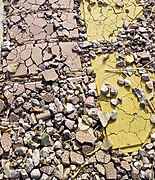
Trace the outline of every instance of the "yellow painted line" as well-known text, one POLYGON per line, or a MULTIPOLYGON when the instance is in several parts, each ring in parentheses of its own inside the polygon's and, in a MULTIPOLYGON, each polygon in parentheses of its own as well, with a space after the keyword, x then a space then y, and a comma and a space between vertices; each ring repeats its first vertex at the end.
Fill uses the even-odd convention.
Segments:
MULTIPOLYGON (((127 77, 131 82, 131 88, 126 88, 117 84, 117 79, 120 78, 125 79, 126 77, 122 74, 121 70, 115 70, 116 61, 116 57, 115 53, 110 55, 109 59, 103 62, 104 55, 100 55, 92 60, 92 65, 96 74, 96 82, 98 93, 100 97, 99 100, 102 110, 102 111, 111 113, 114 108, 118 113, 117 120, 110 122, 106 128, 106 132, 108 139, 113 143, 113 149, 121 148, 126 152, 131 152, 139 149, 146 140, 151 130, 152 126, 150 122, 150 116, 153 114, 149 106, 144 109, 141 108, 138 101, 136 97, 132 92, 132 88, 139 87, 144 89, 144 95, 151 93, 146 90, 145 84, 141 81, 141 77, 136 73, 136 67, 133 66, 134 73, 131 77, 127 77), (100 89, 102 85, 107 82, 117 87, 119 91, 117 98, 122 99, 122 100, 117 107, 113 107, 110 103, 110 98, 106 98, 100 94, 100 89)), ((122 26, 125 20, 129 20, 129 25, 132 21, 136 20, 137 16, 140 16, 142 11, 140 4, 136 4, 135 0, 124 0, 124 6, 121 8, 116 8, 115 1, 109 0, 109 5, 105 6, 99 6, 96 0, 94 4, 90 4, 89 1, 83 0, 81 3, 81 12, 86 24, 87 28, 88 41, 97 40, 113 40, 117 35, 119 30, 122 26)), ((153 74, 149 74, 152 80, 155 78, 153 74)), ((153 99, 152 104, 155 104, 155 99, 153 99)), ((133 61, 130 57, 128 61, 133 61)))

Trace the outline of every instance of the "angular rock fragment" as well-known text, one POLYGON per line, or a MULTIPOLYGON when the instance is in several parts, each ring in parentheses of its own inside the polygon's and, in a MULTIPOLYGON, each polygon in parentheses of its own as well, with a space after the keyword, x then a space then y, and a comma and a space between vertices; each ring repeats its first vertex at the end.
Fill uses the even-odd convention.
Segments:
POLYGON ((155 124, 155 116, 151 116, 150 119, 153 124, 155 124))
POLYGON ((126 161, 121 161, 121 167, 127 171, 130 171, 131 169, 130 164, 126 161))
POLYGON ((104 84, 102 85, 100 90, 102 94, 107 95, 109 91, 109 86, 106 84, 104 84))
POLYGON ((86 155, 90 153, 94 150, 94 146, 93 148, 92 144, 88 145, 83 145, 82 147, 82 151, 84 155, 86 155))
POLYGON ((110 101, 113 106, 117 106, 118 104, 118 100, 116 99, 111 99, 110 101))
POLYGON ((124 83, 125 83, 123 79, 119 78, 118 77, 117 82, 119 85, 124 85, 124 83))
POLYGON ((93 144, 96 140, 96 138, 93 133, 94 132, 90 133, 88 132, 90 131, 79 131, 77 132, 76 133, 76 138, 79 142, 83 144, 84 143, 92 143, 93 144))
POLYGON ((110 93, 112 96, 116 96, 118 94, 118 90, 117 87, 113 86, 112 85, 110 89, 110 93))
POLYGON ((84 159, 82 155, 73 151, 71 151, 70 154, 71 163, 78 165, 82 165, 84 163, 84 159))
POLYGON ((2 137, 1 138, 1 143, 2 147, 6 153, 7 152, 10 150, 10 149, 12 145, 12 141, 10 137, 10 134, 8 133, 3 133, 2 137))
POLYGON ((110 117, 111 120, 116 120, 117 118, 117 116, 118 114, 116 110, 112 110, 112 113, 110 117))
POLYGON ((51 115, 50 111, 49 110, 45 110, 44 112, 36 115, 37 120, 41 120, 40 119, 44 120, 48 119, 51 115))
POLYGON ((149 90, 153 90, 154 85, 153 87, 153 81, 148 81, 146 82, 146 86, 149 90))
POLYGON ((116 0, 116 6, 119 7, 123 7, 124 5, 122 0, 116 0))
POLYGON ((69 151, 64 151, 64 152, 62 156, 62 163, 65 167, 66 166, 70 165, 70 161, 69 158, 70 154, 69 151))
POLYGON ((99 173, 102 173, 100 174, 105 175, 105 169, 101 164, 97 164, 96 167, 99 173))
POLYGON ((101 150, 100 150, 96 152, 95 155, 98 162, 105 163, 109 163, 109 162, 111 158, 109 154, 107 154, 101 150))
POLYGON ((101 123, 103 127, 106 127, 108 123, 108 122, 110 119, 110 114, 107 112, 98 111, 98 116, 101 123))
POLYGON ((110 162, 110 163, 104 165, 106 174, 106 178, 109 179, 115 179, 116 180, 117 178, 117 172, 114 166, 114 163, 110 162))
POLYGON ((141 77, 143 81, 149 81, 150 79, 150 78, 149 74, 145 73, 144 74, 143 73, 141 77))
POLYGON ((52 68, 48 70, 45 70, 42 74, 46 82, 47 81, 57 81, 58 79, 58 75, 54 69, 52 68))
POLYGON ((124 86, 126 87, 130 87, 131 86, 131 82, 127 79, 125 79, 124 82, 124 86))

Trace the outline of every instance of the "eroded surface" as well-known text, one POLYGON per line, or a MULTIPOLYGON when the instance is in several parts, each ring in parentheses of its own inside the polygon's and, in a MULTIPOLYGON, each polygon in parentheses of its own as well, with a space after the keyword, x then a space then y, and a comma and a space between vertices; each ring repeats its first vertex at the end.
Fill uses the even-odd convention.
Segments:
POLYGON ((5 30, 4 28, 4 33, 6 37, 6 39, 12 42, 22 43, 25 42, 32 40, 46 40, 57 39, 61 39, 65 40, 65 38, 68 39, 77 39, 78 37, 78 32, 77 25, 75 17, 75 13, 69 13, 61 11, 50 11, 35 13, 30 13, 22 16, 16 15, 9 16, 9 17, 5 19, 4 24, 5 30))
MULTIPOLYGON (((3 62, 3 72, 5 72, 5 77, 6 79, 10 77, 25 77, 42 74, 44 77, 44 72, 45 72, 50 69, 54 68, 57 73, 57 74, 65 76, 71 72, 80 71, 81 71, 81 65, 80 58, 76 53, 72 51, 72 48, 78 43, 74 42, 47 43, 43 42, 45 43, 35 44, 36 45, 31 44, 27 44, 13 48, 7 55, 5 55, 3 62)), ((52 74, 47 75, 49 76, 48 80, 50 80, 50 76, 52 79, 52 74)))
POLYGON ((128 21, 125 23, 129 23, 134 20, 137 16, 141 12, 142 8, 140 4, 136 4, 135 0, 124 0, 122 3, 122 7, 118 7, 115 0, 111 0, 107 1, 106 0, 107 4, 101 4, 96 1, 92 1, 95 3, 89 3, 89 1, 87 1, 83 0, 81 4, 81 8, 83 12, 83 16, 85 20, 87 28, 88 40, 92 41, 93 40, 95 39, 100 40, 105 40, 114 39, 118 32, 118 29, 121 28, 125 21, 128 21))
MULTIPOLYGON (((107 53, 109 52, 112 53, 108 59, 109 60, 105 59, 105 55, 96 56, 96 58, 92 61, 92 65, 96 73, 96 82, 100 99, 99 99, 103 112, 107 112, 111 113, 114 108, 118 112, 118 116, 116 121, 110 121, 110 122, 106 129, 106 132, 109 139, 113 144, 115 148, 123 148, 127 151, 132 151, 139 147, 145 142, 152 127, 152 125, 150 122, 150 117, 154 112, 154 108, 150 108, 148 102, 144 109, 141 107, 139 102, 133 91, 134 88, 142 88, 144 91, 144 96, 147 97, 153 93, 154 93, 154 90, 148 90, 146 83, 142 80, 141 76, 137 70, 138 64, 136 61, 136 67, 134 64, 134 58, 132 57, 133 53, 138 52, 143 52, 144 55, 148 55, 146 51, 150 52, 152 60, 153 62, 154 56, 151 49, 147 44, 150 40, 150 37, 146 36, 145 42, 143 34, 147 33, 146 26, 149 25, 149 19, 146 23, 141 23, 141 20, 136 24, 137 19, 135 18, 142 16, 142 8, 140 3, 138 4, 134 1, 130 1, 123 1, 122 7, 118 7, 116 4, 117 1, 107 1, 106 0, 107 4, 100 4, 95 1, 83 1, 81 4, 81 11, 85 20, 87 28, 88 41, 97 40, 105 41, 106 40, 115 40, 117 35, 120 41, 117 45, 117 41, 110 43, 106 43, 101 46, 102 52, 107 53), (118 100, 118 105, 112 106, 110 102, 113 97, 107 97, 100 94, 100 88, 104 83, 108 83, 117 87, 119 91, 118 90, 118 95, 114 98, 118 100), (118 78, 124 79, 128 79, 131 83, 131 87, 119 86, 117 82, 118 78), (125 68, 134 69, 130 75, 123 73, 123 69, 127 69, 125 68), (123 57, 123 61, 117 57, 118 55, 116 51, 120 53, 123 57), (118 34, 119 31, 122 27, 127 30, 123 34, 123 30, 118 34), (134 28, 135 25, 139 26, 143 26, 145 27, 140 29, 134 28), (131 40, 130 42, 130 37, 135 37, 131 40), (133 31, 133 34, 130 32, 133 31), (128 30, 128 26, 130 27, 128 30)), ((140 62, 144 67, 148 69, 152 67, 151 62, 140 62), (147 63, 149 63, 147 67, 147 63)), ((149 73, 150 79, 153 83, 154 77, 154 73, 149 73)), ((151 101, 151 105, 154 104, 154 97, 151 101)), ((147 16, 147 13, 143 13, 147 16)), ((144 17, 140 18, 143 19, 144 17)))
MULTIPOLYGON (((144 94, 147 95, 152 92, 146 91, 145 82, 142 82, 140 76, 139 78, 138 72, 136 75, 132 75, 132 77, 126 76, 119 72, 112 70, 116 62, 115 57, 113 53, 106 62, 107 63, 103 64, 103 56, 97 57, 97 60, 92 60, 92 64, 95 70, 97 76, 96 81, 98 89, 98 93, 100 94, 100 89, 103 84, 108 82, 111 85, 113 85, 118 88, 118 94, 116 99, 121 99, 117 107, 110 104, 112 97, 106 98, 102 95, 100 95, 100 103, 103 111, 111 113, 114 108, 118 113, 117 119, 114 121, 110 121, 106 129, 106 132, 109 139, 113 144, 115 148, 122 148, 128 151, 134 150, 136 148, 133 146, 138 146, 144 143, 147 138, 148 134, 150 131, 152 126, 150 122, 150 116, 152 112, 148 105, 145 109, 140 107, 140 103, 138 101, 136 97, 132 92, 133 88, 138 87, 144 89, 144 94), (118 78, 130 80, 131 84, 131 88, 127 88, 123 86, 118 85, 117 80, 118 78), (107 72, 109 69, 112 71, 107 72)), ((154 77, 153 74, 150 74, 152 81, 154 77)), ((154 104, 154 100, 150 103, 154 104)))
POLYGON ((45 10, 43 11, 50 9, 58 9, 73 10, 74 3, 73 0, 42 0, 25 0, 15 1, 17 0, 12 0, 7 4, 6 5, 5 9, 7 10, 7 14, 23 13, 31 12, 35 12, 41 10, 45 10))

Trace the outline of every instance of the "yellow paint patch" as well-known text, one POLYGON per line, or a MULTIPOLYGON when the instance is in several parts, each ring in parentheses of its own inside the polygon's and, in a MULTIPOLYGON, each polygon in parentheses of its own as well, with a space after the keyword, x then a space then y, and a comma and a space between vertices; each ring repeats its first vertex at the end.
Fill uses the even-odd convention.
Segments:
MULTIPOLYGON (((141 81, 141 78, 137 71, 134 72, 132 76, 127 76, 123 75, 122 70, 115 69, 116 63, 116 53, 110 55, 109 60, 103 61, 105 55, 96 56, 95 60, 92 60, 92 65, 96 74, 96 81, 98 93, 100 95, 100 99, 99 99, 102 111, 111 113, 114 108, 118 113, 117 121, 110 121, 106 129, 107 137, 112 143, 114 148, 122 148, 125 152, 129 152, 137 150, 146 140, 152 128, 152 124, 150 122, 150 117, 153 113, 148 105, 145 109, 141 108, 136 96, 132 93, 132 88, 137 87, 142 88, 146 97, 150 92, 146 90, 145 83, 141 81), (116 98, 121 99, 117 107, 111 106, 110 99, 100 94, 100 89, 102 85, 107 82, 117 87, 119 91, 116 98), (127 79, 131 81, 131 88, 126 88, 117 84, 117 78, 127 79)), ((92 4, 91 2, 86 0, 81 1, 81 14, 85 21, 87 29, 88 41, 97 40, 113 40, 117 35, 119 29, 123 26, 125 19, 130 23, 134 21, 137 17, 141 15, 142 9, 141 4, 136 4, 135 0, 123 0, 124 6, 121 8, 116 7, 115 0, 109 0, 109 5, 100 5, 94 0, 92 4)), ((126 56, 126 65, 131 65, 133 69, 137 68, 133 65, 133 60, 134 60, 132 56, 126 56)), ((151 79, 154 80, 154 74, 150 74, 151 79)), ((154 106, 155 102, 155 98, 151 102, 154 106)))
MULTIPOLYGON (((120 148, 125 149, 125 151, 132 151, 141 146, 145 142, 150 131, 152 127, 150 122, 151 110, 148 105, 145 109, 140 107, 140 103, 138 102, 137 97, 133 94, 132 89, 136 87, 142 88, 146 97, 150 92, 146 91, 145 83, 141 81, 141 79, 136 71, 134 73, 131 77, 123 75, 121 71, 117 71, 113 70, 116 64, 115 59, 116 59, 115 54, 111 54, 108 60, 103 63, 103 55, 99 56, 94 60, 92 60, 92 65, 96 74, 96 81, 98 93, 100 96, 100 103, 102 111, 111 113, 114 108, 118 113, 117 121, 110 121, 106 129, 107 136, 109 140, 113 143, 113 149, 120 148), (111 98, 106 97, 100 93, 100 88, 104 83, 108 83, 118 88, 118 94, 116 98, 121 100, 116 108, 110 102, 111 98), (129 88, 124 87, 117 84, 117 80, 118 78, 131 80, 131 87, 129 88)), ((155 104, 155 100, 153 98, 152 104, 155 104)), ((153 75, 150 73, 150 75, 153 80, 153 75)))
POLYGON ((81 14, 85 21, 87 29, 88 41, 91 41, 95 39, 100 40, 105 40, 114 39, 118 33, 118 29, 121 28, 125 20, 129 20, 129 23, 135 19, 141 12, 142 11, 142 7, 138 4, 135 3, 135 0, 123 0, 124 5, 122 8, 118 8, 115 3, 117 1, 113 0, 108 0, 109 4, 107 5, 99 5, 97 1, 94 1, 96 2, 92 4, 87 0, 83 0, 81 3, 81 14))

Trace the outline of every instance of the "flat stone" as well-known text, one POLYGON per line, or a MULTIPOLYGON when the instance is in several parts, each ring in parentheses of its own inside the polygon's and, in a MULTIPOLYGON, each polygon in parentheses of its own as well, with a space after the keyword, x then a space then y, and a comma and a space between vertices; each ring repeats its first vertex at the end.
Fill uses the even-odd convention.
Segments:
POLYGON ((58 75, 54 69, 52 68, 48 70, 45 70, 42 74, 46 82, 47 81, 57 81, 58 79, 58 75))
POLYGON ((104 84, 102 85, 100 90, 102 94, 107 95, 109 91, 109 87, 106 85, 104 84))
POLYGON ((108 163, 109 162, 111 158, 109 154, 107 154, 101 150, 100 150, 96 152, 95 155, 98 162, 104 163, 108 163))
POLYGON ((82 151, 84 155, 86 155, 90 153, 94 150, 94 147, 91 145, 83 145, 82 147, 82 151))
POLYGON ((66 150, 66 152, 65 150, 62 156, 62 163, 65 167, 66 166, 70 165, 70 161, 69 158, 70 154, 69 151, 66 150))
POLYGON ((127 171, 130 171, 131 169, 130 164, 126 161, 121 161, 121 167, 127 171))
POLYGON ((71 151, 70 154, 71 163, 78 165, 82 165, 84 162, 84 157, 80 154, 73 151, 71 151))
POLYGON ((40 153, 39 149, 35 149, 33 152, 32 159, 35 167, 36 166, 40 163, 40 153))
POLYGON ((85 104, 85 106, 90 107, 90 108, 95 107, 95 101, 94 97, 90 96, 86 99, 85 104))
POLYGON ((41 172, 42 172, 48 175, 51 175, 54 170, 54 167, 50 166, 43 166, 40 168, 41 172))
POLYGON ((100 174, 101 173, 103 175, 105 175, 105 170, 104 166, 100 165, 102 164, 98 164, 97 163, 96 168, 100 174))
POLYGON ((54 100, 54 95, 55 94, 47 93, 43 95, 42 94, 42 98, 45 102, 50 103, 54 100))
POLYGON ((74 127, 75 121, 67 119, 66 121, 65 119, 65 126, 70 130, 72 130, 74 127))
POLYGON ((93 133, 89 133, 89 131, 79 131, 77 132, 76 133, 76 138, 79 142, 83 144, 85 142, 90 143, 94 143, 96 140, 96 138, 93 133))
POLYGON ((26 68, 25 64, 20 64, 18 67, 16 72, 14 76, 20 77, 27 76, 28 72, 27 74, 27 66, 26 68))
POLYGON ((51 139, 49 135, 45 133, 44 133, 41 138, 41 143, 43 146, 47 146, 51 145, 51 139))
POLYGON ((7 152, 10 150, 10 149, 12 145, 12 141, 10 137, 10 134, 8 133, 3 133, 2 137, 1 138, 1 143, 2 147, 6 153, 7 152))
POLYGON ((108 123, 108 122, 110 119, 110 114, 107 112, 98 111, 98 113, 97 113, 100 121, 103 127, 106 127, 108 123))
POLYGON ((138 56, 143 59, 149 59, 150 55, 148 52, 144 51, 140 52, 137 52, 137 56, 138 56))
POLYGON ((106 174, 106 179, 115 179, 116 180, 117 178, 117 172, 114 166, 114 163, 112 162, 109 163, 104 165, 106 174))
POLYGON ((36 115, 37 120, 41 120, 40 119, 44 120, 48 119, 51 115, 51 112, 48 110, 46 110, 42 113, 40 113, 36 115))
POLYGON ((54 177, 57 177, 59 179, 63 179, 64 169, 63 165, 62 164, 58 164, 60 165, 57 165, 56 169, 54 171, 54 177))
POLYGON ((101 148, 103 150, 107 151, 114 145, 109 141, 111 140, 106 139, 104 140, 103 141, 101 148))

